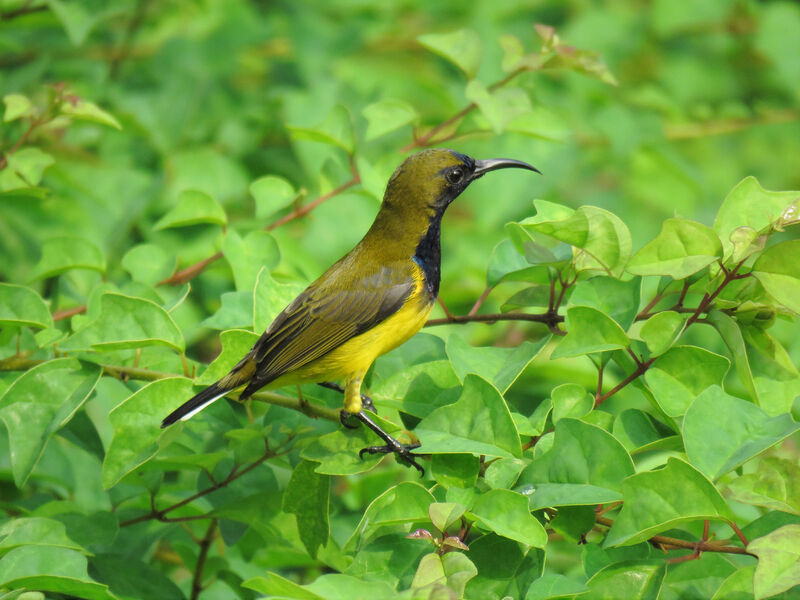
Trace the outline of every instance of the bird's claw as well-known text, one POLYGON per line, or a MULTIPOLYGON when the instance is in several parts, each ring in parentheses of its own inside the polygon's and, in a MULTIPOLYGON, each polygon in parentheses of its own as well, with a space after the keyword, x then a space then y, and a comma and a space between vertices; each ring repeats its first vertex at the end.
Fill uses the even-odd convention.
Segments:
POLYGON ((382 446, 373 446, 362 448, 359 452, 359 458, 363 460, 365 454, 385 454, 394 453, 403 461, 417 469, 423 477, 425 473, 424 468, 417 463, 415 459, 416 455, 410 451, 420 447, 421 444, 412 444, 404 445, 392 439, 392 442, 387 442, 387 444, 382 446))
POLYGON ((340 422, 345 428, 352 429, 358 429, 358 425, 349 424, 348 419, 349 417, 353 416, 352 413, 347 412, 346 410, 342 409, 339 413, 339 418, 340 422))

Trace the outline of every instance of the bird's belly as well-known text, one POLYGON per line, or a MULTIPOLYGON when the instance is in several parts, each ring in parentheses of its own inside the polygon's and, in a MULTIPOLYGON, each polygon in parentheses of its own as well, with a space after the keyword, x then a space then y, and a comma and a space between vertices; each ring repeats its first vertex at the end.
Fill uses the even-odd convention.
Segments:
POLYGON ((354 337, 328 353, 297 370, 280 377, 271 383, 269 387, 279 387, 283 385, 339 379, 348 375, 366 371, 377 357, 397 347, 409 339, 423 327, 434 304, 425 293, 416 293, 395 313, 374 327, 363 333, 354 337))

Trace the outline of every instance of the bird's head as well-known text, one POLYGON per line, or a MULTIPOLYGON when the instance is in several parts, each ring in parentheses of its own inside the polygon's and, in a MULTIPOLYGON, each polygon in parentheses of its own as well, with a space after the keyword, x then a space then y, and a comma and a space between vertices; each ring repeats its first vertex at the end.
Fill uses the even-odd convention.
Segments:
POLYGON ((490 171, 506 168, 521 168, 539 172, 536 168, 524 162, 511 159, 491 159, 477 160, 449 149, 434 148, 415 153, 406 159, 395 171, 389 180, 383 202, 385 207, 410 215, 415 214, 425 214, 429 217, 442 214, 448 205, 474 181, 490 171))

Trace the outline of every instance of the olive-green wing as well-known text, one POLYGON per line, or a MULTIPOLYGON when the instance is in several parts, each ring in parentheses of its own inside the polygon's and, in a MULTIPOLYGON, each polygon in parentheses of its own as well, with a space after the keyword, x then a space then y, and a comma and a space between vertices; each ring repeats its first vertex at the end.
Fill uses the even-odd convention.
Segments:
POLYGON ((297 369, 328 353, 353 337, 370 329, 400 309, 415 287, 411 270, 402 266, 380 267, 365 276, 357 278, 323 277, 304 291, 276 318, 254 346, 248 356, 256 365, 256 373, 245 392, 245 396, 287 372, 297 369))

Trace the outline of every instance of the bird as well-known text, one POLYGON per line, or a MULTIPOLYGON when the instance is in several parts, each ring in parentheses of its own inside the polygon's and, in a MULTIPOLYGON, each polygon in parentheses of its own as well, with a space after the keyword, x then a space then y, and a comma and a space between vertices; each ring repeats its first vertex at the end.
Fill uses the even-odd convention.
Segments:
POLYGON ((346 426, 348 417, 354 416, 383 440, 384 445, 364 448, 359 455, 395 453, 400 461, 425 474, 412 452, 419 444, 404 445, 384 431, 364 410, 374 410, 371 400, 361 392, 363 378, 377 357, 403 344, 423 327, 439 294, 441 257, 441 222, 446 209, 470 184, 492 170, 518 168, 542 173, 528 163, 512 159, 475 159, 450 149, 432 148, 413 153, 399 165, 388 181, 381 205, 372 225, 356 246, 298 295, 272 322, 249 351, 226 375, 191 398, 163 419, 161 428, 192 417, 208 405, 229 393, 243 388, 237 400, 244 401, 259 389, 314 383, 340 390, 344 394, 341 420, 346 426), (344 387, 334 384, 335 380, 343 381, 344 387))

